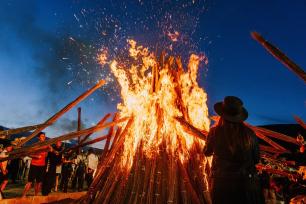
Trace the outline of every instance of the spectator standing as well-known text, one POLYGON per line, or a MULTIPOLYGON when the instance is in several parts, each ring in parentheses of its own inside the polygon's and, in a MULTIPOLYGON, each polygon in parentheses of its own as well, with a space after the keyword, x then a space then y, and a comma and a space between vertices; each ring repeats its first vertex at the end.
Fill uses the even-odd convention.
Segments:
MULTIPOLYGON (((43 179, 45 175, 46 167, 46 158, 48 154, 49 148, 49 146, 45 146, 42 151, 39 152, 29 156, 32 158, 28 177, 28 181, 25 187, 23 192, 22 197, 25 197, 27 193, 30 189, 32 185, 33 182, 35 182, 34 186, 34 190, 35 196, 40 192, 42 184, 43 179)), ((41 142, 45 141, 46 137, 45 133, 41 131, 38 135, 39 142, 40 141, 41 142)))
POLYGON ((62 149, 62 145, 61 141, 57 141, 55 145, 52 146, 51 150, 48 154, 47 159, 47 163, 46 174, 45 178, 43 182, 42 194, 44 195, 48 195, 53 187, 55 183, 56 179, 56 167, 61 164, 62 160, 62 152, 61 154, 62 149))
POLYGON ((84 176, 85 178, 86 165, 87 161, 86 157, 82 151, 81 154, 78 155, 76 159, 76 165, 75 174, 72 183, 72 189, 76 189, 77 186, 79 192, 83 190, 84 176))
POLYGON ((55 184, 54 191, 57 192, 58 190, 59 182, 62 170, 62 164, 60 164, 56 166, 56 173, 55 184))
POLYGON ((22 174, 22 180, 27 180, 28 176, 31 163, 32 158, 27 156, 26 156, 23 158, 24 166, 22 174))
POLYGON ((98 157, 94 152, 92 148, 91 147, 88 151, 88 155, 87 157, 88 163, 86 175, 86 180, 88 188, 91 184, 93 180, 95 173, 96 172, 99 161, 99 159, 98 157))
POLYGON ((72 162, 73 161, 69 160, 69 156, 67 155, 65 155, 63 161, 62 167, 61 178, 60 187, 59 185, 60 190, 61 190, 66 193, 68 188, 68 184, 72 173, 73 171, 72 162))

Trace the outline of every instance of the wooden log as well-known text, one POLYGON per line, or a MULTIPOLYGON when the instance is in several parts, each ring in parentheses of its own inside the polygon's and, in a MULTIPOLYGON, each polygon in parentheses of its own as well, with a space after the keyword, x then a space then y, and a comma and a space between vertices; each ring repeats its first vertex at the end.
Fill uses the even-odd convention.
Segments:
POLYGON ((185 131, 190 134, 202 140, 206 140, 206 138, 208 134, 208 132, 206 131, 201 131, 189 123, 184 119, 180 117, 175 117, 176 120, 183 126, 185 131))
POLYGON ((186 186, 186 189, 190 196, 192 203, 198 204, 202 204, 201 203, 198 196, 194 190, 192 185, 190 181, 190 179, 183 164, 179 161, 178 164, 179 169, 182 177, 183 177, 185 188, 186 186))
POLYGON ((38 128, 29 136, 18 145, 18 146, 22 146, 33 138, 40 132, 57 121, 62 115, 71 109, 75 106, 80 102, 86 98, 106 83, 104 80, 100 80, 98 83, 88 90, 81 95, 58 112, 46 121, 42 127, 38 128))
MULTIPOLYGON (((77 111, 78 113, 78 122, 77 131, 80 131, 81 129, 81 107, 78 107, 77 111)), ((81 139, 79 135, 78 140, 78 144, 80 144, 80 141, 81 139)))
POLYGON ((263 38, 260 34, 256 32, 252 32, 251 35, 253 38, 255 40, 263 46, 267 51, 284 65, 291 71, 293 72, 304 81, 304 84, 306 81, 306 74, 304 70, 299 66, 295 63, 288 57, 279 49, 263 38))
POLYGON ((110 149, 110 150, 113 149, 114 145, 116 144, 121 133, 121 127, 118 127, 116 131, 115 136, 114 135, 112 143, 110 149))
POLYGON ((275 148, 282 151, 286 151, 284 152, 288 151, 288 150, 277 143, 270 139, 266 136, 263 134, 257 131, 257 132, 254 133, 258 136, 256 137, 258 137, 266 142, 275 148))
POLYGON ((4 137, 9 138, 10 135, 15 134, 23 133, 29 131, 39 128, 44 126, 46 124, 40 124, 36 125, 28 126, 17 128, 11 129, 0 131, 0 136, 6 136, 4 137))
MULTIPOLYGON (((97 124, 97 125, 101 125, 105 123, 105 121, 112 115, 109 113, 105 115, 97 124)), ((88 134, 87 135, 82 138, 84 139, 81 139, 80 144, 84 143, 92 134, 92 133, 88 134)), ((113 127, 112 125, 111 129, 113 127)))
POLYGON ((15 156, 13 155, 18 155, 21 153, 25 154, 23 155, 27 155, 31 152, 42 147, 56 143, 58 141, 70 140, 71 139, 77 137, 81 135, 88 134, 94 132, 100 131, 106 128, 113 126, 117 124, 125 121, 129 119, 129 118, 126 117, 124 118, 119 119, 116 121, 101 125, 99 125, 86 129, 83 130, 70 133, 42 142, 38 142, 30 146, 25 147, 17 149, 11 152, 9 157, 0 159, 0 161, 3 161, 12 159, 15 156))
MULTIPOLYGON (((87 145, 83 145, 83 143, 93 134, 91 133, 90 133, 86 135, 80 140, 80 142, 74 146, 69 148, 64 149, 61 153, 70 152, 70 154, 77 150, 78 150, 78 148, 86 146, 87 145)), ((98 125, 103 125, 105 121, 109 118, 111 114, 109 113, 105 115, 97 124, 98 125)), ((79 138, 83 137, 81 136, 77 137, 79 138)), ((112 125, 111 129, 113 127, 112 125)))
POLYGON ((252 126, 251 128, 256 132, 260 132, 266 136, 271 137, 287 142, 292 143, 298 145, 298 143, 295 138, 285 135, 281 133, 275 132, 264 128, 252 126))
POLYGON ((294 118, 297 122, 299 124, 305 129, 306 129, 306 123, 304 123, 304 121, 299 117, 295 115, 294 118))
POLYGON ((145 203, 150 204, 152 204, 154 199, 154 186, 155 182, 156 166, 156 155, 153 159, 150 171, 149 184, 147 192, 147 196, 146 201, 145 203))
POLYGON ((263 145, 259 145, 259 147, 260 151, 264 151, 266 152, 279 154, 284 153, 289 151, 285 151, 274 148, 270 146, 263 145))
MULTIPOLYGON (((107 167, 112 161, 117 152, 123 144, 125 135, 129 132, 129 129, 130 127, 133 123, 133 118, 134 117, 130 118, 120 136, 119 140, 110 152, 105 160, 102 164, 98 171, 96 176, 92 183, 90 188, 88 192, 88 199, 92 199, 90 194, 96 195, 95 194, 98 189, 96 187, 100 179, 104 173, 107 167)), ((90 202, 90 200, 87 201, 90 202)))
POLYGON ((77 149, 88 145, 89 145, 105 140, 110 136, 107 134, 106 135, 100 136, 94 139, 83 143, 78 145, 71 150, 77 149))
MULTIPOLYGON (((109 148, 111 139, 113 135, 114 129, 114 127, 110 127, 108 134, 108 135, 104 148, 103 152, 101 157, 103 158, 107 155, 109 148)), ((115 121, 119 115, 116 113, 113 118, 113 121, 115 121)))
MULTIPOLYGON (((275 148, 282 151, 288 152, 288 150, 280 145, 269 138, 267 136, 269 133, 269 136, 282 140, 289 142, 287 141, 289 141, 293 143, 293 141, 290 137, 283 134, 271 131, 263 128, 259 128, 251 125, 245 122, 244 123, 244 124, 255 132, 256 136, 263 140, 275 148)), ((210 117, 215 121, 219 120, 220 117, 219 116, 210 117)))

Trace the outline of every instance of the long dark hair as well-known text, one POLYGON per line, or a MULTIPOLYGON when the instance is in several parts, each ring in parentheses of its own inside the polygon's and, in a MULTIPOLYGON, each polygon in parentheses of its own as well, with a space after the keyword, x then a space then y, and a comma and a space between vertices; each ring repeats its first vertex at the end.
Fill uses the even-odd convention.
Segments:
POLYGON ((243 122, 237 123, 230 122, 226 120, 225 120, 221 117, 216 127, 216 132, 217 136, 220 136, 227 146, 232 154, 236 153, 238 151, 251 149, 253 142, 251 134, 250 135, 251 131, 243 122))

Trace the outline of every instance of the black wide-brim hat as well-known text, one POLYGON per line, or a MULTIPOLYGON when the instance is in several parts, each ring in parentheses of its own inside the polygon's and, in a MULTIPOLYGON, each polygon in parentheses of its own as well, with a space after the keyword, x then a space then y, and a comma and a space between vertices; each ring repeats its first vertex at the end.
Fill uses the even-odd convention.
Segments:
POLYGON ((214 105, 214 109, 216 113, 226 120, 232 122, 237 123, 245 121, 248 117, 248 113, 247 111, 243 106, 243 104, 242 100, 237 97, 233 96, 226 96, 222 102, 218 102, 214 105))

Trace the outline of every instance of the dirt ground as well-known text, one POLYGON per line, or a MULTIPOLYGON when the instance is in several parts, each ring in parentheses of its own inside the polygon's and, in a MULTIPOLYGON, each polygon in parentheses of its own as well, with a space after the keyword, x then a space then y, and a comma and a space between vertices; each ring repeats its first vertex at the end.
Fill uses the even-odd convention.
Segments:
MULTIPOLYGON (((6 187, 3 193, 5 199, 10 198, 12 198, 21 197, 22 195, 23 190, 26 182, 24 181, 17 181, 17 184, 12 184, 9 180, 9 182, 6 187)), ((29 192, 28 192, 27 196, 34 196, 34 190, 33 186, 29 192)), ((63 192, 60 191, 56 192, 53 191, 49 194, 51 195, 55 195, 63 192)), ((68 188, 68 192, 76 192, 72 190, 68 188)), ((85 186, 84 190, 86 190, 87 187, 84 185, 85 186)), ((42 193, 38 194, 41 195, 41 194, 42 193)))

